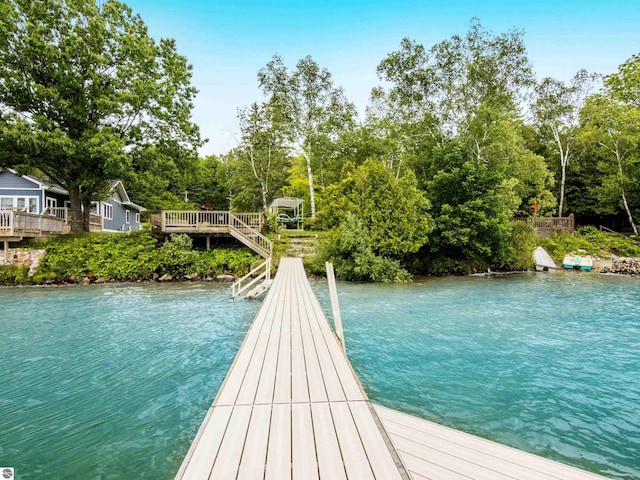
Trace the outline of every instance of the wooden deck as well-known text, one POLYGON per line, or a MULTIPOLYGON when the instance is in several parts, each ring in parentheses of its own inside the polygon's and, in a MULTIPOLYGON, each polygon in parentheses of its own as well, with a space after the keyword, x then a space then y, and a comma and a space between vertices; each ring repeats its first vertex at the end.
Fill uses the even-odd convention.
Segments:
POLYGON ((151 214, 150 219, 153 229, 156 233, 168 235, 175 233, 183 233, 193 236, 204 236, 207 240, 207 249, 209 245, 209 240, 212 235, 230 235, 266 259, 272 257, 272 242, 260 233, 265 224, 261 213, 236 213, 228 211, 181 211, 171 210, 151 214))
POLYGON ((244 342, 177 475, 176 479, 332 479, 375 479, 388 480, 409 478, 387 438, 368 399, 351 368, 310 287, 300 259, 282 258, 272 286, 246 337, 244 342))
POLYGON ((597 479, 602 477, 389 409, 371 404, 357 379, 308 282, 300 258, 282 258, 272 286, 243 343, 177 474, 176 479, 260 479, 264 480, 319 479, 443 480, 456 479, 597 479))

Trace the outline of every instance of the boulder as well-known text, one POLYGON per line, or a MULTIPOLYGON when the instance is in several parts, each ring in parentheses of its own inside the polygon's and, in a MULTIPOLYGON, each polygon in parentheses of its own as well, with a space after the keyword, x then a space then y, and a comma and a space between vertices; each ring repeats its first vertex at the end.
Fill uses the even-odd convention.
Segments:
POLYGON ((157 279, 160 282, 164 282, 173 280, 173 278, 172 276, 168 274, 165 274, 161 276, 157 279))
POLYGON ((80 282, 83 285, 87 285, 91 283, 91 279, 88 277, 83 277, 80 282))
POLYGON ((199 274, 197 273, 190 273, 192 274, 185 275, 184 278, 186 280, 191 281, 198 280, 199 278, 199 274))
POLYGON ((109 279, 104 277, 100 277, 95 280, 95 284, 101 284, 108 283, 109 281, 109 279))
POLYGON ((237 279, 234 277, 235 276, 223 274, 225 275, 218 275, 215 279, 215 281, 220 282, 233 282, 237 279))

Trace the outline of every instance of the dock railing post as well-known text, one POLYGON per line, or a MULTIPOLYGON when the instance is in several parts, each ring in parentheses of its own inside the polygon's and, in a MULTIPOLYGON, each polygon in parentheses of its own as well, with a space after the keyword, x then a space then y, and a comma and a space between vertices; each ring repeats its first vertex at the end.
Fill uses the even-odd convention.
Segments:
POLYGON ((332 263, 326 262, 325 264, 331 302, 335 330, 344 352, 346 352, 344 337, 340 312, 338 300, 336 283, 334 271, 332 263))

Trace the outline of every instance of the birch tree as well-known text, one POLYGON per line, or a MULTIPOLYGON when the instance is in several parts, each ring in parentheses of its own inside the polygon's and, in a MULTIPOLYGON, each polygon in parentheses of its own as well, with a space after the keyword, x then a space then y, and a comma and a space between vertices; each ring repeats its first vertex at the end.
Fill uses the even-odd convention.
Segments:
POLYGON ((589 95, 593 92, 600 79, 599 74, 591 74, 583 69, 575 74, 568 85, 558 80, 546 77, 534 87, 534 100, 531 106, 535 121, 542 138, 549 147, 559 157, 560 171, 560 193, 558 207, 558 217, 563 216, 567 171, 569 163, 574 158, 574 144, 576 132, 579 126, 579 117, 580 111, 589 95))
POLYGON ((640 176, 640 108, 622 103, 603 95, 594 95, 587 102, 581 114, 583 124, 580 130, 580 142, 588 147, 599 158, 598 169, 604 177, 599 188, 603 202, 610 198, 618 198, 635 235, 639 235, 630 200, 630 191, 635 189, 637 193, 640 176))
POLYGON ((274 108, 274 115, 286 124, 289 140, 297 151, 305 157, 309 187, 311 216, 316 217, 316 206, 314 185, 315 147, 321 136, 333 137, 353 121, 355 114, 355 107, 347 101, 343 89, 334 86, 332 76, 328 70, 320 67, 309 55, 299 60, 294 71, 288 71, 281 57, 275 54, 271 61, 257 73, 260 87, 274 108))
POLYGON ((284 144, 284 132, 274 119, 272 108, 267 104, 261 104, 254 103, 248 107, 240 109, 238 113, 241 133, 239 152, 239 158, 248 165, 253 176, 259 184, 262 210, 266 217, 273 190, 284 182, 284 175, 286 171, 287 163, 286 150, 284 144))

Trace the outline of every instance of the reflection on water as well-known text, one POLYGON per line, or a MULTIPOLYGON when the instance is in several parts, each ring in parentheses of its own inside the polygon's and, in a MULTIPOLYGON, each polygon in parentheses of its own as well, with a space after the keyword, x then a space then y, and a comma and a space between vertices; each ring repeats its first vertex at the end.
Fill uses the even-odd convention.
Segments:
MULTIPOLYGON (((370 397, 376 402, 576 466, 619 478, 640 478, 640 282, 634 279, 572 274, 426 279, 407 286, 338 284, 348 354, 370 397)), ((227 285, 137 285, 0 289, 0 327, 3 343, 0 353, 0 464, 15 467, 19 479, 89 478, 94 479, 173 478, 261 302, 231 301, 227 285)), ((326 283, 317 280, 311 283, 329 313, 326 283)))

